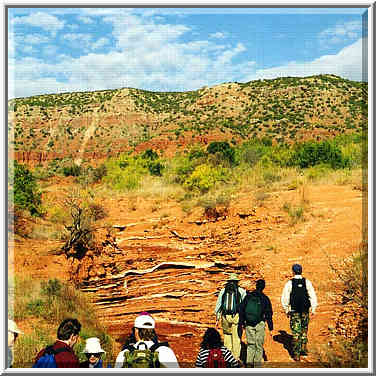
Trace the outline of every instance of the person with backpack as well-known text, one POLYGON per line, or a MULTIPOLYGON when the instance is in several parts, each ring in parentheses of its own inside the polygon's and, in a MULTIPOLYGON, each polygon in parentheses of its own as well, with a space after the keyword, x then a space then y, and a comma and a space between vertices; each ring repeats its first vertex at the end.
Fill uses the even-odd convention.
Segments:
POLYGON ((101 348, 101 347, 99 338, 93 337, 86 339, 85 349, 84 347, 83 353, 85 353, 87 360, 83 362, 80 363, 80 368, 103 368, 103 361, 101 358, 102 354, 106 352, 101 348))
POLYGON ((317 299, 316 294, 311 282, 309 280, 302 277, 302 266, 298 264, 293 264, 292 269, 294 275, 292 279, 288 281, 284 287, 282 294, 281 301, 283 308, 290 319, 290 327, 292 331, 293 338, 292 343, 292 349, 293 359, 296 361, 300 361, 300 356, 304 356, 308 355, 307 345, 308 341, 307 337, 309 321, 309 311, 311 307, 311 314, 314 315, 317 307, 317 299))
POLYGON ((16 323, 12 320, 8 318, 8 367, 11 368, 13 364, 13 348, 16 341, 19 335, 23 333, 18 327, 16 323))
POLYGON ((74 345, 76 344, 79 338, 79 334, 81 329, 81 323, 76 319, 72 318, 64 319, 59 326, 57 332, 57 339, 55 343, 43 349, 37 354, 33 368, 80 368, 79 360, 73 350, 74 345))
POLYGON ((235 368, 239 367, 239 363, 234 357, 232 353, 224 346, 219 333, 216 329, 212 328, 208 328, 205 333, 202 341, 198 355, 196 360, 195 367, 202 368, 235 368))
POLYGON ((179 368, 178 362, 173 350, 169 347, 167 342, 158 342, 155 330, 155 321, 152 316, 145 312, 137 316, 134 323, 134 331, 135 343, 129 343, 118 355, 115 362, 115 368, 179 368))
POLYGON ((265 336, 265 327, 267 322, 271 337, 273 334, 273 319, 272 321, 273 312, 270 299, 263 293, 265 286, 265 281, 262 279, 256 281, 256 289, 251 292, 247 292, 247 294, 240 306, 239 319, 241 328, 245 328, 247 344, 247 349, 246 366, 255 367, 261 366, 263 355, 263 348, 265 336))
POLYGON ((224 346, 229 349, 237 360, 240 360, 241 344, 239 330, 239 307, 246 294, 246 290, 238 285, 239 281, 239 277, 235 273, 231 273, 224 288, 222 288, 218 296, 214 312, 216 316, 216 327, 218 327, 219 319, 221 322, 224 338, 224 346))

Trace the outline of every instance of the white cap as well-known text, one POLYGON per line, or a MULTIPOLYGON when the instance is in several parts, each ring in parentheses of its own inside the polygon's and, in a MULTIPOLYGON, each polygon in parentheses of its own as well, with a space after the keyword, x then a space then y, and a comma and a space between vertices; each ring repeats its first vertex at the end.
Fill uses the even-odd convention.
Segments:
POLYGON ((155 321, 151 316, 146 314, 141 314, 143 315, 139 315, 135 320, 134 325, 136 328, 154 329, 155 327, 155 321))
POLYGON ((86 339, 86 343, 85 348, 84 347, 83 353, 105 353, 105 352, 101 347, 99 338, 94 337, 86 339))
POLYGON ((14 321, 10 319, 8 319, 8 331, 19 334, 20 334, 24 333, 19 329, 14 321))

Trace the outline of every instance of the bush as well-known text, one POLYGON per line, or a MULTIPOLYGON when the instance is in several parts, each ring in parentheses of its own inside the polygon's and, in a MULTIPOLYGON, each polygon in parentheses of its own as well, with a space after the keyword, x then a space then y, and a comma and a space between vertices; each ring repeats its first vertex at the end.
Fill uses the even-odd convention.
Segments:
POLYGON ((30 368, 37 353, 43 348, 55 341, 57 327, 62 320, 68 317, 73 317, 78 319, 83 326, 80 333, 81 341, 75 345, 75 352, 81 361, 85 360, 82 351, 84 347, 86 338, 94 336, 100 338, 102 347, 106 352, 106 360, 113 360, 113 339, 107 334, 105 329, 100 323, 93 310, 88 295, 57 279, 54 279, 40 283, 29 278, 22 279, 16 278, 15 280, 14 301, 14 319, 17 321, 27 319, 32 317, 32 320, 28 320, 31 329, 19 337, 15 344, 14 351, 14 367, 21 368, 30 368))
POLYGON ((314 166, 318 164, 328 164, 332 168, 337 169, 346 167, 349 163, 348 159, 344 157, 339 147, 332 143, 328 141, 316 142, 310 141, 309 141, 295 145, 293 153, 290 160, 290 165, 297 166, 301 168, 305 168, 314 166))
POLYGON ((104 179, 107 184, 118 190, 124 191, 125 190, 134 190, 140 186, 142 176, 148 173, 148 171, 141 159, 139 159, 124 155, 117 159, 113 159, 109 160, 106 164, 107 174, 104 179))
POLYGON ((41 215, 41 194, 37 185, 36 180, 32 173, 28 170, 26 166, 20 164, 16 161, 14 161, 14 166, 9 169, 9 180, 11 187, 9 191, 9 202, 13 201, 14 205, 21 209, 28 210, 31 215, 41 215))
POLYGON ((186 189, 199 191, 201 193, 205 193, 215 186, 216 183, 221 182, 225 182, 228 177, 228 171, 220 166, 216 168, 209 165, 202 164, 196 167, 192 173, 183 184, 186 189))
POLYGON ((82 171, 82 167, 75 164, 72 165, 68 166, 64 166, 62 170, 64 176, 74 176, 76 177, 81 175, 82 171))
POLYGON ((231 165, 235 165, 235 148, 231 147, 229 143, 225 141, 226 142, 211 142, 207 148, 208 155, 209 154, 217 155, 219 160, 226 161, 231 165))

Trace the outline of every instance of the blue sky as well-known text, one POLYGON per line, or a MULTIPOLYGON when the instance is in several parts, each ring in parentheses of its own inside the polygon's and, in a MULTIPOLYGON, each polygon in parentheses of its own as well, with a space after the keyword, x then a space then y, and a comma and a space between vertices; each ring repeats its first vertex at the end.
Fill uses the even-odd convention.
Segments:
POLYGON ((367 36, 362 17, 367 8, 295 8, 233 8, 187 8, 99 8, 8 8, 8 61, 9 79, 8 92, 10 98, 50 93, 111 89, 130 87, 159 91, 185 91, 232 81, 243 82, 263 78, 272 78, 284 76, 303 76, 327 73, 358 81, 362 80, 362 40, 367 36))

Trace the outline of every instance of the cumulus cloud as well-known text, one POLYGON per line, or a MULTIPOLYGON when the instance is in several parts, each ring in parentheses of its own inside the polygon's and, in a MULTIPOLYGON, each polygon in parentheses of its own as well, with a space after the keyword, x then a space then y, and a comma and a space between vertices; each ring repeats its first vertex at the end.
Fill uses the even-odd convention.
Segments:
POLYGON ((285 65, 267 69, 258 69, 255 73, 245 77, 244 81, 248 81, 256 79, 269 79, 278 77, 295 76, 308 76, 320 74, 334 74, 351 80, 360 81, 362 80, 362 48, 363 40, 359 39, 354 43, 344 48, 337 54, 320 56, 321 57, 310 62, 291 62, 285 65))
MULTIPOLYGON (((131 87, 162 91, 195 90, 205 85, 210 86, 225 82, 234 81, 243 82, 261 78, 273 78, 283 76, 304 76, 325 73, 331 73, 355 80, 361 80, 362 43, 360 39, 335 55, 326 55, 312 61, 303 63, 294 61, 279 67, 260 69, 253 60, 243 61, 238 59, 247 48, 241 43, 234 44, 220 43, 219 35, 205 40, 195 40, 185 43, 182 38, 192 33, 191 27, 183 24, 158 23, 155 17, 150 18, 133 14, 129 9, 86 9, 81 15, 92 17, 100 15, 102 22, 108 23, 112 28, 111 40, 105 37, 94 38, 91 34, 75 33, 67 33, 61 36, 62 40, 69 42, 69 46, 81 46, 83 54, 78 58, 60 54, 49 45, 42 52, 59 56, 56 63, 49 63, 42 59, 20 58, 10 63, 12 73, 9 77, 15 80, 16 85, 9 85, 9 97, 20 97, 40 94, 73 91, 111 89, 123 87, 131 87), (111 46, 109 53, 100 53, 103 46, 111 46)), ((356 32, 356 28, 348 25, 346 36, 356 32)))
POLYGON ((30 34, 26 36, 23 38, 23 42, 27 44, 31 44, 35 45, 39 44, 48 43, 50 39, 48 37, 36 34, 30 34))
POLYGON ((103 37, 94 42, 91 46, 92 51, 93 50, 96 50, 101 48, 109 44, 109 42, 110 42, 108 38, 105 38, 103 37))
POLYGON ((56 35, 57 31, 58 31, 64 28, 64 21, 60 20, 55 16, 45 12, 35 12, 27 16, 15 17, 11 22, 12 25, 23 24, 41 28, 46 31, 51 33, 52 35, 56 35))
POLYGON ((227 33, 219 32, 215 32, 217 33, 213 33, 208 36, 211 38, 223 39, 227 37, 227 33))
POLYGON ((94 21, 91 17, 83 16, 79 16, 77 19, 82 22, 86 24, 93 24, 94 22, 94 21))
POLYGON ((359 20, 355 21, 349 21, 351 22, 337 24, 336 26, 329 28, 323 31, 319 35, 319 40, 322 46, 328 46, 350 41, 351 40, 355 40, 361 36, 362 26, 362 22, 359 20))

